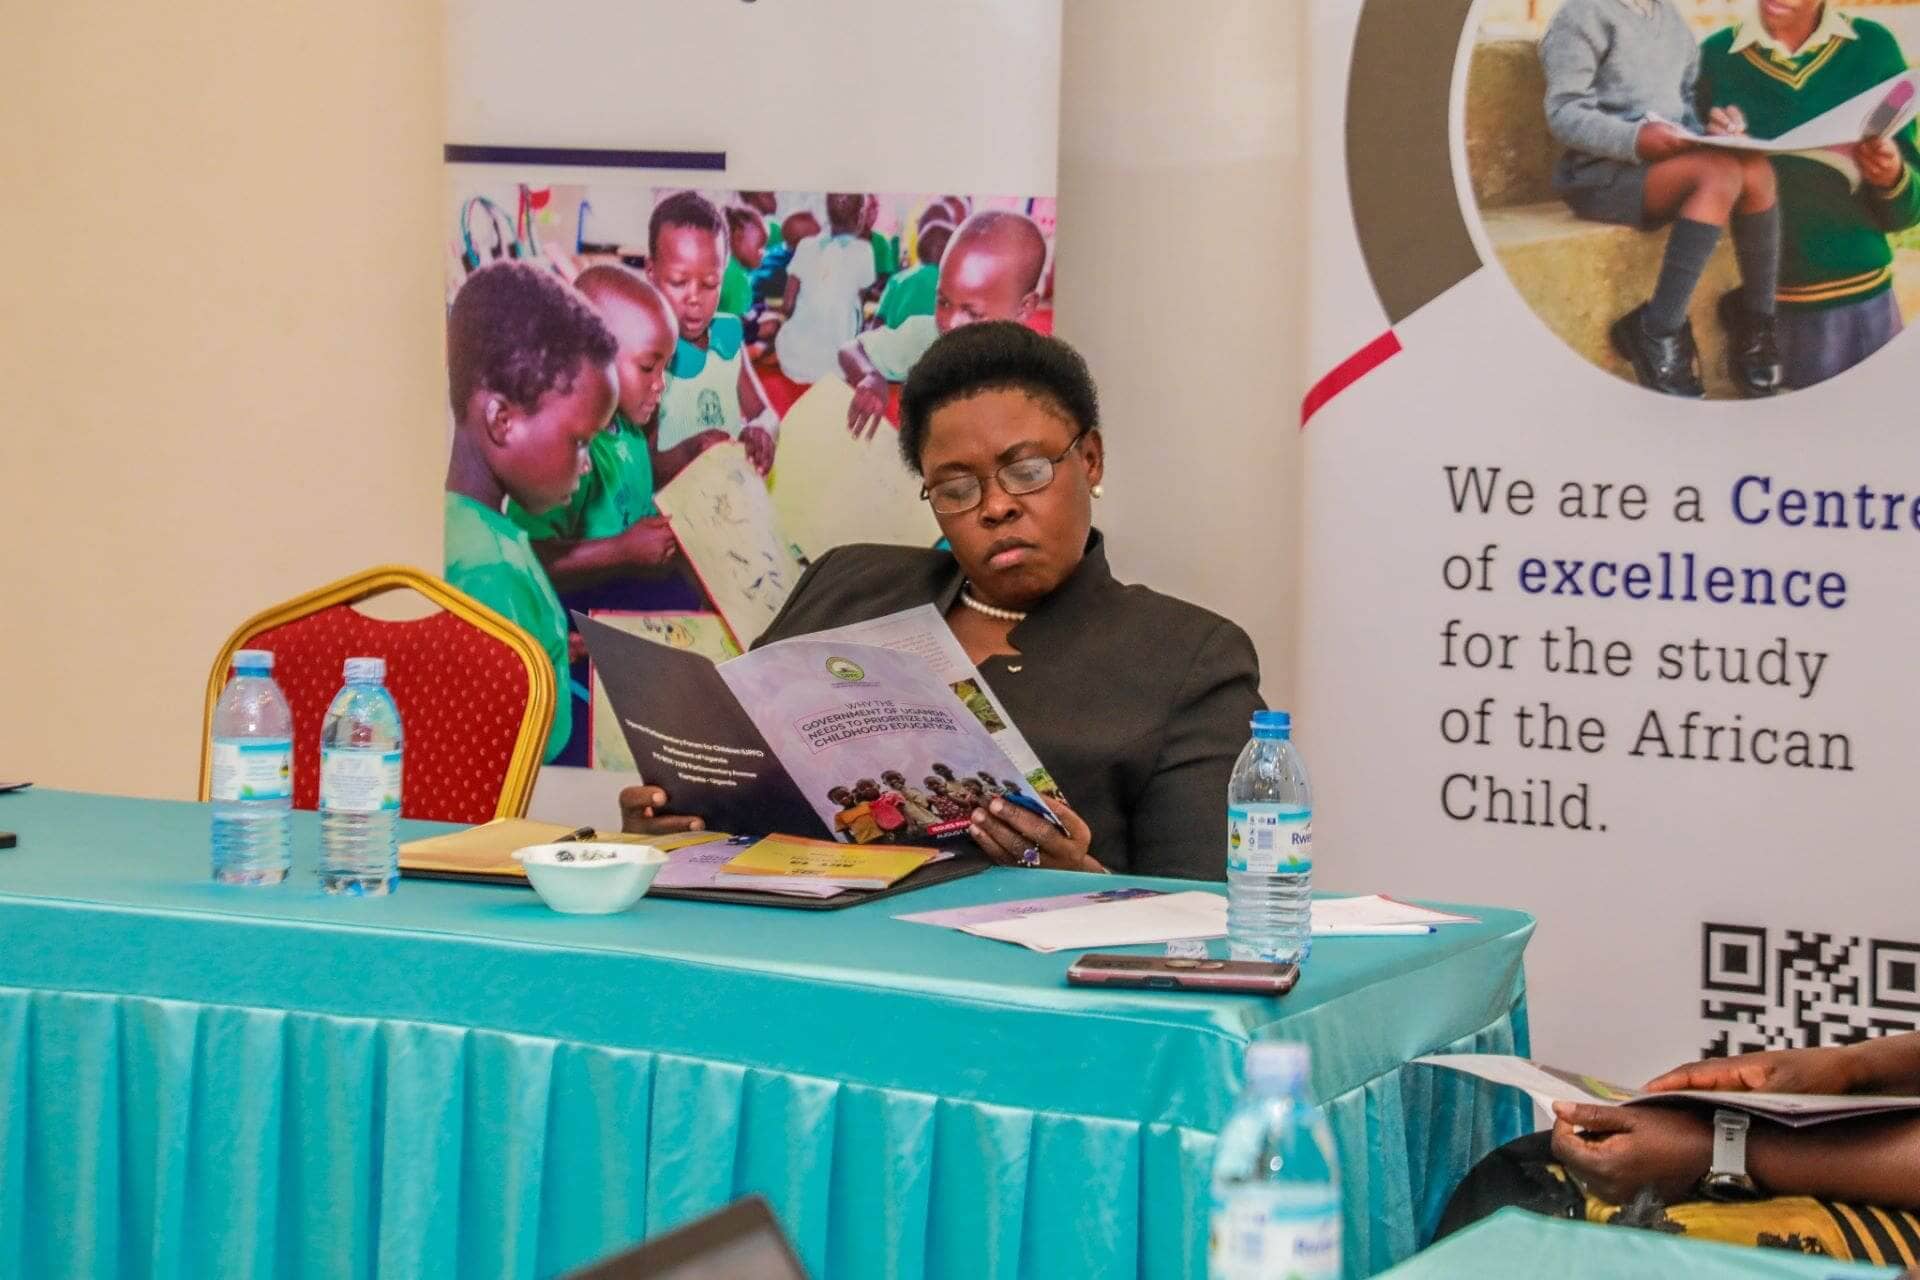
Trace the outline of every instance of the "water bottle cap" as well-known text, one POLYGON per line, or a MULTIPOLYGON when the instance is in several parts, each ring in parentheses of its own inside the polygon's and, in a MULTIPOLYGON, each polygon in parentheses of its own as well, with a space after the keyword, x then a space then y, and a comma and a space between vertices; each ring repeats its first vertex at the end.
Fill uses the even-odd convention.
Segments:
POLYGON ((344 670, 345 678, 348 683, 377 683, 383 681, 386 673, 386 664, 384 658, 376 657, 354 657, 346 660, 344 670))
POLYGON ((1285 711, 1263 710, 1254 713, 1251 720, 1252 729, 1255 737, 1290 739, 1291 723, 1290 713, 1285 711))
POLYGON ((1246 1057, 1246 1077, 1249 1085, 1277 1089, 1294 1089, 1305 1083, 1310 1065, 1310 1051, 1306 1045, 1294 1042, 1262 1041, 1249 1044, 1246 1057))
POLYGON ((271 671, 274 665, 274 656, 271 651, 256 649, 242 649, 233 654, 232 666, 235 671, 271 671))

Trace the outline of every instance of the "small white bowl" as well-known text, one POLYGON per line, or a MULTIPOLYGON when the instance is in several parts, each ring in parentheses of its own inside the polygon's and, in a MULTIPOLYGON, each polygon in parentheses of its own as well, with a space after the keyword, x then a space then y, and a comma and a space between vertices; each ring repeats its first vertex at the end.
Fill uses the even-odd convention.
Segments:
POLYGON ((516 851, 511 856, 521 863, 536 893, 554 911, 572 914, 611 914, 627 910, 644 895, 668 858, 665 852, 651 846, 580 841, 530 846, 516 851))

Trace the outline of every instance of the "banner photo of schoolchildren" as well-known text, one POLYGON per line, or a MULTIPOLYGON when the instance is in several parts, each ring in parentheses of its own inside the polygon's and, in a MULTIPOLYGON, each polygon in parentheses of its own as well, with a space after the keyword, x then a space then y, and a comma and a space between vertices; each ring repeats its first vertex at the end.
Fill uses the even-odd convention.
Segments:
POLYGON ((687 469, 711 447, 736 441, 769 491, 775 538, 804 562, 848 541, 933 545, 940 534, 897 450, 899 385, 939 334, 978 320, 1013 319, 1050 333, 1053 313, 1054 198, 958 193, 700 190, 611 179, 570 184, 515 183, 495 169, 450 165, 446 263, 450 453, 444 498, 446 580, 526 628, 554 661, 559 695, 547 763, 630 768, 624 753, 594 751, 594 678, 569 613, 715 620, 740 649, 753 643, 740 619, 727 619, 705 588, 699 557, 725 554, 707 538, 691 551, 677 541, 665 509, 725 507, 726 495, 692 492, 711 468, 687 469))
POLYGON ((1487 249, 1538 319, 1591 364, 1661 395, 1721 400, 1772 397, 1838 377, 1893 342, 1920 310, 1920 159, 1914 119, 1917 83, 1908 59, 1920 48, 1920 0, 1482 0, 1468 63, 1463 126, 1468 175, 1487 249))

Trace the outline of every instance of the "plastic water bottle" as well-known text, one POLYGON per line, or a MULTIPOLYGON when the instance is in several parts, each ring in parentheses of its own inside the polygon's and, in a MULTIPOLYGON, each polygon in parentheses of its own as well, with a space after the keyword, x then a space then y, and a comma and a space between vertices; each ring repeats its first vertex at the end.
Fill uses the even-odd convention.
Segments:
POLYGON ((211 856, 213 881, 234 884, 277 884, 285 880, 291 864, 290 815, 292 804, 292 713, 283 693, 272 677, 273 654, 263 650, 241 650, 233 658, 233 674, 216 705, 213 726, 211 797, 213 804, 211 856))
POLYGON ((1247 1050, 1247 1086, 1218 1139, 1212 1174, 1208 1280, 1330 1280, 1341 1275, 1341 1212, 1337 1160, 1326 1120, 1306 1101, 1309 1049, 1296 1043, 1257 1042, 1247 1050))
POLYGON ((1252 737, 1235 764, 1228 789, 1228 947, 1232 959, 1277 962, 1305 962, 1311 946, 1312 802, 1306 767, 1291 740, 1291 716, 1285 711, 1259 711, 1252 716, 1252 737))
POLYGON ((390 894, 397 881, 397 828, 402 792, 403 733, 399 710, 384 684, 385 664, 383 658, 349 658, 345 664, 345 685, 328 709, 322 730, 320 784, 322 848, 320 879, 326 892, 356 895, 390 894))

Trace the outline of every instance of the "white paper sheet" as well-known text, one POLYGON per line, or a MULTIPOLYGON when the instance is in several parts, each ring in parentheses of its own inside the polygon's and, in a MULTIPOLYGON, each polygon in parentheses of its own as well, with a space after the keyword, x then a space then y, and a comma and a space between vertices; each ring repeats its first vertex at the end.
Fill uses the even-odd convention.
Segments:
POLYGON ((1478 923, 1476 918, 1424 908, 1379 895, 1315 899, 1312 908, 1312 932, 1315 937, 1338 936, 1386 936, 1427 934, 1439 926, 1478 923))
POLYGON ((1175 939, 1223 937, 1226 931, 1226 900, 1223 894, 1203 891, 1188 891, 1059 910, 1008 920, 965 926, 962 931, 984 938, 1014 943, 1042 953, 1158 943, 1175 939))
POLYGON ((669 519, 676 538, 741 650, 747 649, 771 623, 801 577, 801 566, 778 526, 764 482, 737 441, 708 448, 655 496, 658 507, 669 519))

